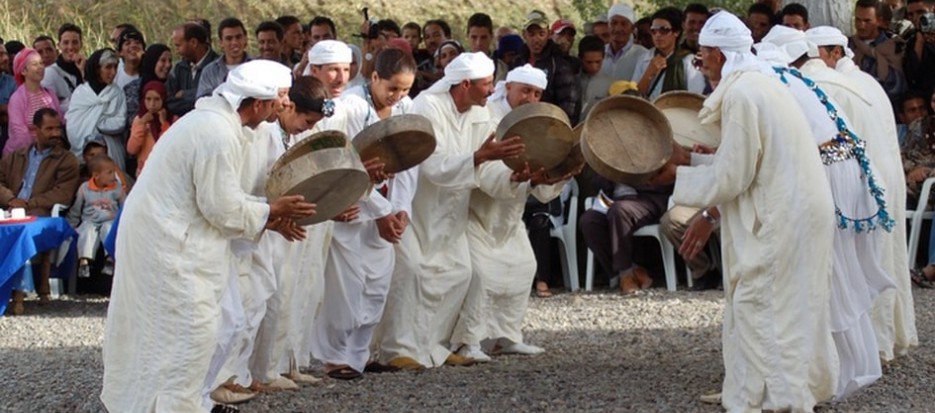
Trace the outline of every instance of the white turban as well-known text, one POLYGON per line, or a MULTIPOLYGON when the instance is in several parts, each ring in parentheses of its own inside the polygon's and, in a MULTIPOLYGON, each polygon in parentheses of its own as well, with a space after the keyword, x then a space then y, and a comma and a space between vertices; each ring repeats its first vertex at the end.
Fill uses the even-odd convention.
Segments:
POLYGON ((624 3, 618 3, 611 6, 608 12, 607 17, 608 21, 612 20, 613 16, 620 16, 625 18, 632 22, 636 21, 634 9, 628 4, 624 3))
POLYGON ((229 72, 226 81, 214 90, 214 94, 225 98, 236 111, 239 107, 242 101, 248 98, 252 98, 260 100, 270 100, 279 98, 279 90, 290 88, 292 84, 292 73, 289 68, 277 62, 263 59, 258 59, 241 64, 229 72))
POLYGON ((494 74, 495 68, 493 61, 482 52, 476 53, 463 53, 458 56, 447 65, 444 70, 444 76, 429 88, 425 91, 429 93, 439 93, 448 92, 452 86, 456 85, 466 80, 475 80, 490 77, 494 74))
POLYGON ((513 83, 520 83, 529 85, 543 90, 546 89, 548 82, 546 74, 543 70, 537 68, 529 64, 525 64, 510 71, 507 76, 505 81, 498 82, 494 92, 490 99, 492 101, 506 96, 506 84, 513 83))
POLYGON ((817 47, 807 40, 805 32, 785 26, 779 25, 775 25, 767 34, 762 41, 777 46, 784 51, 790 60, 785 63, 791 63, 804 55, 817 55, 817 47))
POLYGON ((512 83, 514 82, 527 84, 542 89, 546 89, 548 80, 545 72, 544 71, 529 64, 525 64, 510 71, 506 78, 506 83, 512 83))
POLYGON ((772 43, 766 42, 762 42, 754 45, 757 58, 766 63, 772 66, 776 66, 787 67, 791 59, 782 48, 772 43))
POLYGON ((699 45, 707 47, 715 47, 723 51, 738 53, 749 53, 753 44, 753 40, 751 32, 743 22, 731 13, 725 11, 721 11, 709 18, 703 27, 699 35, 699 45))
MULTIPOLYGON (((819 26, 806 31, 806 36, 809 41, 817 46, 841 46, 844 50, 846 57, 853 58, 853 53, 848 46, 848 38, 837 28, 829 26, 819 26)), ((816 55, 809 55, 812 57, 818 57, 817 52, 816 55)))
POLYGON ((308 53, 308 61, 310 65, 345 64, 351 64, 353 57, 352 49, 342 42, 333 40, 323 40, 316 43, 308 53))
POLYGON ((724 55, 726 59, 721 71, 721 77, 725 78, 731 73, 738 70, 752 68, 758 70, 762 69, 762 64, 751 51, 753 40, 751 32, 743 22, 731 13, 722 11, 715 14, 707 20, 699 35, 699 46, 718 48, 724 55))

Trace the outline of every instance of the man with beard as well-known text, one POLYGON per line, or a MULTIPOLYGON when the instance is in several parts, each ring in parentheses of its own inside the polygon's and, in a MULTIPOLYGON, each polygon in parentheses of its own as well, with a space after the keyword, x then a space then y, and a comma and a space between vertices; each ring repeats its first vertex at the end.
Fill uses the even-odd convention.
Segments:
POLYGON ((605 59, 602 70, 606 74, 614 81, 621 80, 632 81, 637 63, 644 54, 648 52, 646 48, 636 43, 635 33, 635 13, 632 7, 626 4, 619 3, 613 5, 608 12, 608 18, 610 30, 610 42, 606 44, 605 59))
POLYGON ((548 76, 548 86, 541 97, 543 102, 551 103, 559 107, 568 115, 572 125, 577 124, 578 118, 577 107, 580 91, 577 85, 577 79, 580 63, 562 51, 561 47, 552 40, 549 35, 549 23, 544 13, 534 10, 526 16, 526 21, 523 26, 523 36, 526 45, 510 66, 514 68, 520 67, 528 63, 546 72, 548 76))
POLYGON ((412 263, 412 271, 394 273, 381 326, 380 361, 402 369, 418 369, 446 364, 465 365, 473 363, 471 359, 451 353, 448 346, 452 329, 456 323, 470 285, 472 274, 470 252, 466 235, 471 191, 478 186, 477 169, 487 162, 518 156, 524 149, 518 138, 495 141, 493 133, 495 127, 485 106, 493 87, 494 63, 482 53, 462 53, 445 68, 445 76, 413 101, 412 112, 432 119, 437 141, 436 151, 420 166, 418 189, 412 203, 412 230, 404 232, 396 260, 412 263))
MULTIPOLYGON (((70 205, 80 182, 79 175, 79 164, 77 158, 64 147, 62 125, 59 116, 53 109, 43 108, 36 112, 32 121, 36 131, 36 140, 32 145, 4 156, 0 164, 0 209, 25 208, 28 216, 49 216, 54 204, 70 205)), ((36 286, 36 291, 43 302, 48 302, 50 292, 49 287, 50 257, 49 253, 43 253, 39 262, 41 266, 40 276, 36 286)), ((13 314, 22 314, 25 292, 15 291, 13 295, 13 314)), ((0 297, 5 302, 9 297, 0 297)))
POLYGON ((110 412, 205 412, 213 405, 207 394, 216 387, 215 379, 229 350, 223 336, 231 321, 226 301, 234 279, 231 239, 255 240, 267 227, 295 240, 285 228, 294 228, 294 220, 315 214, 315 205, 305 202, 300 194, 262 201, 241 191, 240 176, 246 129, 254 129, 277 109, 291 82, 291 70, 277 63, 262 60, 245 64, 232 71, 213 96, 200 99, 195 110, 172 125, 147 159, 147 167, 167 173, 141 175, 122 210, 121 224, 134 230, 118 232, 113 287, 105 328, 103 350, 104 377, 101 399, 110 412))
POLYGON ((266 21, 259 24, 255 30, 255 34, 258 46, 259 58, 283 63, 281 52, 281 43, 283 39, 283 29, 278 23, 271 21, 266 21))

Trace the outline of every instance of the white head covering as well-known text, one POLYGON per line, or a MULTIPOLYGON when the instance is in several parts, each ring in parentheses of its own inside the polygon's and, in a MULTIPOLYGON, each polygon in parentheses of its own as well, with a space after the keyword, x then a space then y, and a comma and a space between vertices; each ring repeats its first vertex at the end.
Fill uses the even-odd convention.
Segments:
POLYGON ((506 84, 511 83, 523 83, 543 90, 546 89, 548 82, 546 74, 543 70, 537 68, 529 64, 525 64, 510 71, 507 76, 505 81, 498 82, 494 92, 490 99, 492 101, 506 96, 506 84))
POLYGON ((722 11, 715 14, 707 20, 699 35, 699 46, 718 48, 724 54, 726 61, 721 72, 722 78, 726 78, 729 74, 741 69, 755 68, 759 70, 761 65, 751 50, 753 43, 751 32, 743 22, 731 13, 722 11))
POLYGON ((277 62, 263 59, 258 59, 241 64, 229 72, 226 81, 214 90, 214 94, 225 98, 235 110, 239 108, 242 101, 247 98, 252 98, 260 100, 269 100, 278 98, 280 89, 292 87, 292 73, 289 68, 277 62))
POLYGON ((772 66, 776 66, 787 67, 791 59, 782 48, 772 43, 766 42, 762 42, 754 45, 757 58, 766 63, 772 66))
POLYGON ((444 76, 429 88, 425 92, 432 93, 441 93, 449 91, 451 87, 460 83, 466 80, 473 80, 482 79, 494 75, 495 67, 493 61, 482 52, 477 53, 463 53, 458 56, 447 65, 444 70, 444 76))
MULTIPOLYGON (((809 29, 806 33, 807 40, 813 43, 817 46, 841 46, 844 50, 845 54, 847 58, 853 58, 853 53, 848 46, 848 38, 837 28, 829 26, 819 26, 809 29)), ((810 54, 810 57, 818 57, 817 52, 814 56, 810 54)))
POLYGON ((628 19, 631 23, 636 21, 634 9, 628 4, 624 3, 618 3, 611 6, 606 17, 609 22, 615 16, 620 16, 628 19))
POLYGON ((316 43, 308 53, 308 61, 310 65, 316 65, 339 64, 341 63, 350 64, 353 58, 351 48, 345 43, 335 40, 323 40, 316 43))
POLYGON ((785 63, 791 63, 807 53, 810 56, 818 54, 817 47, 807 40, 805 32, 785 26, 779 25, 775 25, 762 40, 765 43, 770 43, 778 47, 783 50, 790 60, 785 63))

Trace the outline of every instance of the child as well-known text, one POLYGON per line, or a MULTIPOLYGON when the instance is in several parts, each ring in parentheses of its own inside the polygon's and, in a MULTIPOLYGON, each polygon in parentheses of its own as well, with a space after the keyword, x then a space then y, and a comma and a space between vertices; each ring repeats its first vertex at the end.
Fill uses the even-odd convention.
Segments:
MULTIPOLYGON (((98 245, 106 238, 117 212, 125 197, 125 193, 116 176, 117 165, 108 155, 99 155, 90 161, 88 167, 92 177, 82 184, 77 191, 76 199, 69 212, 69 222, 74 226, 80 222, 76 229, 79 234, 77 247, 79 258, 79 277, 85 278, 90 276, 90 263, 96 254, 98 245)), ((109 260, 103 272, 108 275, 112 274, 112 261, 109 260)))
POLYGON ((139 111, 132 123, 130 136, 127 146, 127 152, 132 155, 136 155, 138 159, 136 177, 140 176, 146 160, 159 138, 171 126, 165 105, 167 91, 163 83, 157 80, 146 82, 143 88, 139 111))

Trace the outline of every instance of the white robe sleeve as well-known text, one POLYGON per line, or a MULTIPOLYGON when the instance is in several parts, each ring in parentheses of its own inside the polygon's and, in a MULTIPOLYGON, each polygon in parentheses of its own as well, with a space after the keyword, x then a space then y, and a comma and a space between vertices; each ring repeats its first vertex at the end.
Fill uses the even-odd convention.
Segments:
MULTIPOLYGON (((440 131, 438 125, 433 125, 437 141, 437 145, 433 154, 420 165, 420 171, 423 176, 437 186, 448 189, 474 189, 479 185, 474 161, 474 153, 458 153, 451 140, 456 139, 471 139, 471 136, 451 136, 445 131, 440 131)), ((430 119, 436 119, 436 122, 444 122, 449 114, 439 113, 426 105, 414 105, 413 112, 424 116, 430 119)))
POLYGON ((542 203, 547 203, 560 196, 563 192, 564 188, 568 181, 564 181, 551 185, 539 185, 532 188, 530 194, 542 203))
POLYGON ((528 192, 531 188, 528 182, 512 182, 511 177, 513 172, 504 163, 497 161, 485 163, 478 168, 478 175, 479 189, 494 199, 503 200, 508 200, 520 197, 525 197, 528 192))
POLYGON ((388 200, 376 189, 372 189, 368 197, 365 198, 358 202, 358 204, 361 208, 359 220, 375 220, 386 216, 392 213, 392 206, 388 200))
POLYGON ((714 155, 709 154, 691 153, 691 166, 695 166, 708 165, 712 164, 714 161, 714 155))
POLYGON ((415 195, 418 185, 419 165, 396 175, 393 179, 389 181, 389 196, 392 206, 393 213, 404 211, 412 218, 412 201, 415 195))
POLYGON ((690 54, 683 59, 684 70, 686 78, 686 87, 688 91, 699 94, 703 94, 706 87, 705 79, 703 74, 693 66, 692 61, 695 56, 690 54))
POLYGON ((757 125, 757 114, 752 105, 727 105, 726 101, 722 111, 724 115, 722 122, 722 141, 710 164, 706 165, 678 168, 673 198, 675 203, 679 205, 699 207, 718 205, 736 198, 746 191, 753 182, 757 172, 758 162, 762 153, 762 145, 759 129, 749 125, 757 125))
POLYGON ((235 146, 217 139, 212 139, 196 146, 193 167, 193 177, 197 207, 206 220, 219 230, 224 237, 230 239, 237 238, 254 239, 262 232, 269 217, 269 205, 251 200, 240 187, 240 177, 235 166, 241 162, 240 155, 235 146))

